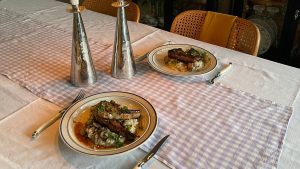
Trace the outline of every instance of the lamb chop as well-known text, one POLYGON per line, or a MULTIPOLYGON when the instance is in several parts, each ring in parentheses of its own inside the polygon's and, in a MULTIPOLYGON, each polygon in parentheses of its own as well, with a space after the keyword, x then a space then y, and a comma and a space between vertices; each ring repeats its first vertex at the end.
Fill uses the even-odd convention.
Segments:
POLYGON ((138 110, 129 110, 126 106, 122 107, 118 104, 113 101, 107 102, 109 101, 102 101, 96 105, 92 107, 92 112, 98 116, 105 119, 125 120, 136 118, 139 118, 140 116, 140 111, 138 110))
POLYGON ((203 58, 195 49, 191 48, 187 53, 182 50, 181 48, 176 48, 178 49, 172 49, 168 51, 168 57, 171 58, 176 59, 183 62, 188 63, 192 63, 202 60, 203 58))
POLYGON ((94 118, 98 124, 99 123, 102 126, 106 127, 113 132, 114 132, 126 138, 126 140, 130 141, 130 142, 135 140, 136 136, 136 135, 132 133, 127 130, 126 129, 121 123, 116 120, 110 120, 104 119, 94 114, 94 118))
POLYGON ((97 104, 97 105, 93 106, 91 110, 92 114, 94 120, 101 125, 101 126, 106 127, 112 131, 126 138, 127 138, 128 141, 132 141, 136 138, 135 134, 134 134, 129 131, 122 125, 121 121, 140 117, 140 112, 137 110, 132 112, 126 107, 121 107, 120 105, 113 101, 107 102, 109 101, 102 101, 97 104))

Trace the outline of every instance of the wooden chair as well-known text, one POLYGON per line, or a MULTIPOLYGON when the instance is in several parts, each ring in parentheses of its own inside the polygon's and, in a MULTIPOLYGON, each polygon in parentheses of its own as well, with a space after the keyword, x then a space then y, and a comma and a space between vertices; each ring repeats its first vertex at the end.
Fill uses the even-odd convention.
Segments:
MULTIPOLYGON (((228 37, 224 46, 224 47, 245 53, 256 56, 258 51, 260 39, 260 33, 257 27, 251 22, 247 20, 242 18, 236 17, 233 21, 232 25, 228 33, 228 37)), ((171 32, 178 34, 195 39, 200 40, 201 34, 205 34, 203 26, 205 22, 216 23, 211 21, 207 21, 207 11, 195 10, 191 10, 180 13, 176 16, 171 26, 171 32)), ((214 28, 214 31, 220 29, 218 30, 224 29, 218 24, 214 24, 218 26, 217 28, 214 28)), ((216 15, 225 15, 215 12, 210 12, 216 15)), ((210 41, 209 43, 218 45, 214 41, 210 41)))
MULTIPOLYGON (((110 5, 114 2, 116 2, 116 0, 84 0, 82 4, 87 9, 97 12, 117 17, 117 8, 116 8, 110 5)), ((140 10, 139 6, 135 3, 131 1, 127 1, 131 4, 125 8, 126 12, 126 16, 127 20, 132 21, 139 22, 140 18, 140 10)))

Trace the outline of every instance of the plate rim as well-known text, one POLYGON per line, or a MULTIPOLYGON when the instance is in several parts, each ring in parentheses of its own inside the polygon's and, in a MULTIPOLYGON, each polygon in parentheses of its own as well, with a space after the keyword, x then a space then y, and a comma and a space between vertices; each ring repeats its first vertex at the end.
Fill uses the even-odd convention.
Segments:
POLYGON ((209 51, 199 46, 194 45, 190 44, 167 44, 165 45, 164 45, 157 47, 148 53, 148 57, 147 55, 149 65, 154 69, 159 72, 167 75, 180 77, 184 77, 201 76, 207 74, 211 72, 217 67, 218 61, 215 55, 214 55, 209 51), (156 52, 160 51, 158 49, 162 48, 169 46, 176 46, 174 45, 179 46, 187 46, 192 47, 199 48, 210 54, 215 61, 215 63, 211 69, 203 73, 197 74, 184 74, 172 73, 164 71, 160 69, 151 62, 155 62, 153 61, 152 61, 156 52), (154 51, 155 53, 153 53, 154 51))
MULTIPOLYGON (((85 155, 102 157, 115 156, 130 152, 138 148, 144 144, 155 132, 157 128, 158 124, 158 116, 156 111, 153 105, 147 100, 141 96, 138 95, 133 93, 120 91, 108 91, 106 92, 102 92, 90 95, 76 102, 69 107, 62 116, 60 121, 59 128, 59 133, 60 137, 65 144, 66 145, 71 149, 75 151, 85 155), (79 102, 89 98, 94 97, 98 95, 108 94, 110 93, 121 93, 135 96, 145 101, 150 107, 153 111, 154 112, 152 112, 155 117, 153 120, 155 123, 153 130, 150 133, 141 143, 130 149, 122 151, 116 153, 106 154, 100 154, 92 153, 81 151, 70 145, 65 139, 62 132, 62 125, 64 117, 65 117, 69 110, 79 103, 79 102)), ((79 106, 81 106, 88 102, 86 102, 81 105, 79 106)), ((100 97, 99 97, 95 99, 102 98, 100 97)), ((72 112, 72 113, 73 114, 75 111, 72 112)), ((144 106, 143 103, 142 106, 144 106)), ((73 139, 71 138, 70 138, 71 140, 73 139)), ((66 119, 69 120, 71 119, 66 119)))

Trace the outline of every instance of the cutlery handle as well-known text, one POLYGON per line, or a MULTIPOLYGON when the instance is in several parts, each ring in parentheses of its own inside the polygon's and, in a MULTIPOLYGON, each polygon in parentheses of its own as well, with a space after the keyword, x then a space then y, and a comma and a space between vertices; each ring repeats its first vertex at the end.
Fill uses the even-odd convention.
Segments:
POLYGON ((223 75, 226 71, 228 71, 232 64, 231 62, 227 65, 226 66, 226 67, 220 71, 219 76, 223 75))
POLYGON ((139 57, 135 59, 135 62, 138 63, 142 61, 146 58, 147 58, 149 53, 148 53, 144 54, 144 55, 139 57))
POLYGON ((33 132, 32 136, 33 140, 35 138, 42 132, 57 121, 59 119, 60 119, 65 111, 65 109, 64 109, 62 110, 58 113, 58 114, 53 117, 48 121, 41 125, 38 129, 33 132))
POLYGON ((142 167, 138 164, 137 164, 132 168, 135 169, 142 169, 142 167))
POLYGON ((222 75, 225 74, 226 71, 228 71, 232 64, 231 61, 229 64, 224 67, 221 71, 217 73, 217 75, 212 78, 209 82, 210 84, 214 84, 215 79, 216 79, 222 75))

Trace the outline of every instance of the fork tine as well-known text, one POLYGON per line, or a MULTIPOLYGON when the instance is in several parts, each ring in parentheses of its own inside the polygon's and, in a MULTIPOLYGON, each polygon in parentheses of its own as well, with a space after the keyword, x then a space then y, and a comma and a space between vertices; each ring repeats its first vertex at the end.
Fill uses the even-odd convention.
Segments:
POLYGON ((84 90, 81 89, 77 96, 73 101, 73 103, 74 103, 79 100, 83 98, 85 94, 84 90))
POLYGON ((81 89, 82 96, 83 98, 85 94, 84 90, 81 89))
POLYGON ((78 100, 82 99, 84 97, 85 93, 83 92, 81 92, 81 94, 78 100))
POLYGON ((83 90, 81 89, 78 94, 78 96, 81 96, 83 92, 83 90))
POLYGON ((80 98, 84 97, 85 93, 84 90, 81 89, 79 93, 80 96, 78 97, 82 97, 80 98))

